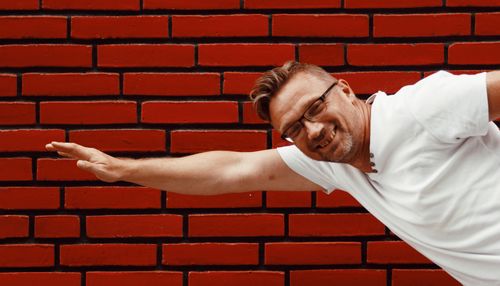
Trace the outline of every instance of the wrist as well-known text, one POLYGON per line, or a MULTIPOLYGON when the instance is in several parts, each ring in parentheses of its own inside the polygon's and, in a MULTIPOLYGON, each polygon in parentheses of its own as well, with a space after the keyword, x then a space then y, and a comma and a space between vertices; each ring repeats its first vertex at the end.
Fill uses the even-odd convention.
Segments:
POLYGON ((135 159, 127 158, 116 158, 117 160, 117 172, 118 178, 116 178, 120 181, 126 181, 130 182, 132 174, 134 174, 135 163, 136 161, 135 159))

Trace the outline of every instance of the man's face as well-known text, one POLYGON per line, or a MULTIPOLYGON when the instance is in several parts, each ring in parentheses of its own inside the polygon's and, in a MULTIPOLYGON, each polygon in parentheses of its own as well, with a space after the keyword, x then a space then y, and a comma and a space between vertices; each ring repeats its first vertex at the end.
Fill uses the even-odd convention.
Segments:
POLYGON ((361 147, 364 133, 364 122, 356 104, 356 97, 345 80, 339 80, 338 84, 325 96, 325 108, 313 123, 302 117, 309 106, 318 99, 333 82, 333 78, 329 81, 307 73, 301 72, 292 77, 270 101, 271 122, 274 128, 281 133, 298 120, 304 125, 293 142, 301 151, 312 159, 326 161, 348 163, 352 162, 361 147))

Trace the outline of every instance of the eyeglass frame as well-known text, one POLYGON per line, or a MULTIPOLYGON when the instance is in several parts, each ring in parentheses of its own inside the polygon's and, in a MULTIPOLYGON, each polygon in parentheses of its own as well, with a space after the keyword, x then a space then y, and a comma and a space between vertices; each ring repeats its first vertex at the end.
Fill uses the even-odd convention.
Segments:
MULTIPOLYGON (((315 105, 314 104, 320 100, 324 103, 326 98, 326 97, 333 88, 334 86, 338 84, 338 81, 336 81, 332 84, 331 84, 321 96, 310 104, 307 108, 303 114, 297 121, 301 124, 303 129, 304 125, 302 123, 302 119, 307 120, 311 122, 315 122, 310 119, 306 117, 306 115, 311 107, 315 105)), ((292 138, 288 136, 286 136, 286 131, 287 131, 296 123, 294 123, 287 127, 281 135, 281 139, 286 141, 292 143, 294 142, 292 138)))

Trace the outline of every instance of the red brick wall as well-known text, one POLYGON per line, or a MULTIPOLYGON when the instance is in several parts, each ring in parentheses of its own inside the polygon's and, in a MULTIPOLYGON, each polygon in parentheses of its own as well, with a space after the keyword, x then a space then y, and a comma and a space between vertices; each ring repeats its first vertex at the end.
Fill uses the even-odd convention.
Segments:
POLYGON ((186 196, 122 183, 106 184, 77 168, 73 160, 61 159, 43 148, 51 140, 71 141, 98 148, 113 155, 135 157, 181 155, 216 149, 248 151, 275 147, 283 143, 272 129, 256 117, 246 97, 255 79, 264 71, 291 59, 318 64, 334 74, 348 80, 361 98, 381 89, 390 93, 439 69, 472 72, 500 68, 500 1, 493 0, 86 0, 0 0, 0 285, 68 285, 72 286, 129 285, 262 285, 266 286, 335 285, 397 286, 420 285, 458 285, 454 280, 395 236, 348 195, 340 190, 329 196, 313 192, 255 192, 207 197, 186 196))

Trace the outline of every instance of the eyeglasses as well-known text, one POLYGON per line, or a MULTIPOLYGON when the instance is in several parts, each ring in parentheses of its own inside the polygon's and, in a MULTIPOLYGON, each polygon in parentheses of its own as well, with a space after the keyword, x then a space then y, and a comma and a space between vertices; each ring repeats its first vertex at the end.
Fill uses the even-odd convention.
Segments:
POLYGON ((308 107, 302 117, 287 128, 284 131, 281 136, 282 139, 287 141, 293 143, 294 141, 299 135, 301 131, 304 126, 302 122, 303 119, 313 122, 317 121, 318 118, 325 109, 326 108, 325 99, 331 90, 338 82, 337 81, 328 87, 328 88, 323 94, 308 107))

